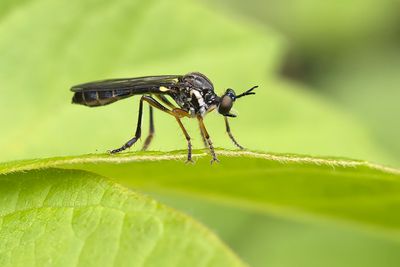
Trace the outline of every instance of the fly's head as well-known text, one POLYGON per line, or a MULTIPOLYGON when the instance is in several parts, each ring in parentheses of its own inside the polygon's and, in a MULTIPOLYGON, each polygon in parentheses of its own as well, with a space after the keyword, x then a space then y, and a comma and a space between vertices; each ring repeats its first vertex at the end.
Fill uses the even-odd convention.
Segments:
POLYGON ((256 92, 251 92, 259 86, 255 86, 241 94, 237 95, 233 89, 227 89, 225 93, 219 98, 218 108, 218 112, 222 115, 228 117, 236 117, 236 115, 231 113, 230 112, 234 102, 239 98, 245 96, 250 95, 254 95, 255 93, 256 92))

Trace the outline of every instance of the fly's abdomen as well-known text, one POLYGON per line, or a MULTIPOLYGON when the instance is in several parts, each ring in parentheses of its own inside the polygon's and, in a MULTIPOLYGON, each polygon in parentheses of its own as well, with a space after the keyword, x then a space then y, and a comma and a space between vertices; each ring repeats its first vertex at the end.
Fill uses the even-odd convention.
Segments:
POLYGON ((75 92, 72 99, 72 103, 85 105, 86 106, 93 107, 107 105, 114 102, 127 97, 133 95, 130 89, 117 89, 116 90, 86 91, 75 92))

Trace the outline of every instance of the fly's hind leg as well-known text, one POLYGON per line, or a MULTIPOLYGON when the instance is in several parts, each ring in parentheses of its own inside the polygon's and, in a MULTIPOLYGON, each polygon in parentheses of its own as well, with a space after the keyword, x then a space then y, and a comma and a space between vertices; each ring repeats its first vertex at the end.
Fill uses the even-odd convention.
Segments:
POLYGON ((164 104, 173 110, 177 108, 176 106, 169 101, 165 95, 163 95, 159 94, 155 96, 164 104))
MULTIPOLYGON (((172 110, 171 110, 167 108, 152 97, 150 96, 144 96, 141 98, 141 102, 144 101, 148 102, 148 104, 152 107, 156 108, 173 116, 174 116, 183 132, 187 141, 188 149, 187 162, 193 162, 192 159, 192 150, 191 139, 188 133, 184 127, 180 119, 180 118, 184 117, 188 115, 186 111, 176 108, 172 110)), ((161 99, 166 105, 167 103, 161 99)), ((173 107, 172 105, 171 108, 173 107)))
POLYGON ((154 125, 153 112, 153 108, 150 104, 149 109, 149 118, 150 124, 149 129, 149 133, 147 137, 141 150, 143 151, 147 150, 153 138, 155 130, 154 125))
MULTIPOLYGON (((184 134, 188 144, 188 149, 187 162, 192 162, 192 147, 190 137, 183 125, 180 118, 187 116, 187 112, 183 110, 177 108, 172 110, 170 110, 164 106, 156 100, 150 96, 143 95, 140 100, 139 113, 137 127, 136 131, 135 136, 121 147, 117 149, 110 151, 111 154, 117 153, 126 149, 130 147, 140 138, 141 134, 141 126, 143 106, 143 101, 146 101, 152 107, 156 108, 169 114, 175 117, 178 123, 184 134)), ((151 114, 150 125, 150 133, 152 132, 151 127, 152 129, 152 109, 150 109, 151 114)), ((153 134, 154 132, 154 124, 153 126, 153 134)), ((144 146, 146 146, 146 142, 148 138, 147 138, 144 146)))
POLYGON ((110 151, 110 154, 114 154, 120 152, 129 148, 134 144, 138 141, 137 140, 141 137, 141 127, 143 108, 143 100, 144 100, 146 96, 142 96, 140 100, 139 107, 138 120, 135 135, 133 138, 128 141, 122 146, 120 148, 114 149, 110 151))

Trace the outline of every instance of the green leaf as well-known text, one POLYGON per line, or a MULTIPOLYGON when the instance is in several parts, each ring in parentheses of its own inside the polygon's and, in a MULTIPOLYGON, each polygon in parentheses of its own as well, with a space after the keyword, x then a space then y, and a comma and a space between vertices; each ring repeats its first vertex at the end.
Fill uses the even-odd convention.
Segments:
POLYGON ((98 175, 79 170, 65 170, 48 168, 43 170, 33 169, 28 171, 7 173, 0 176, 0 266, 7 266, 244 266, 233 253, 224 246, 213 234, 193 220, 149 198, 130 191, 98 175))
MULTIPOLYGON (((341 156, 360 158, 381 162, 392 162, 372 141, 363 127, 355 120, 320 98, 308 93, 297 85, 284 82, 275 76, 286 46, 282 37, 273 31, 236 18, 220 14, 193 1, 173 0, 155 0, 151 1, 127 0, 108 1, 94 0, 85 1, 75 0, 17 0, 0 2, 0 41, 0 80, 1 84, 0 113, 9 115, 0 117, 0 151, 8 151, 0 154, 0 160, 9 160, 50 156, 102 152, 120 145, 130 138, 134 131, 138 99, 132 98, 101 108, 93 109, 69 104, 72 94, 69 89, 72 85, 82 82, 104 78, 164 74, 182 74, 192 71, 201 71, 209 76, 219 94, 229 87, 242 91, 254 85, 260 85, 256 96, 243 99, 234 105, 240 116, 232 122, 232 129, 241 143, 249 148, 266 151, 341 156)), ((151 148, 155 150, 183 149, 186 144, 174 119, 165 114, 155 113, 156 137, 151 148)), ((216 114, 209 114, 206 123, 215 145, 228 148, 232 146, 224 132, 223 120, 216 114)), ((201 147, 196 121, 183 121, 193 138, 195 147, 201 147)), ((142 127, 147 128, 147 113, 142 127)))
POLYGON ((386 167, 366 162, 342 159, 328 159, 289 155, 277 155, 252 152, 229 151, 217 150, 221 164, 210 165, 209 157, 205 152, 196 151, 197 163, 191 166, 182 163, 186 156, 186 152, 164 153, 128 153, 115 156, 103 155, 92 155, 68 158, 59 158, 11 163, 1 166, 0 170, 5 173, 30 169, 54 167, 80 169, 103 175, 125 185, 146 191, 163 192, 172 192, 179 195, 192 195, 252 210, 298 219, 311 217, 357 224, 366 227, 375 227, 377 232, 385 233, 400 230, 400 217, 395 211, 400 203, 400 171, 386 167))
MULTIPOLYGON (((59 169, 80 169, 107 176, 116 182, 152 194, 157 198, 161 195, 168 195, 179 201, 179 206, 164 197, 159 199, 196 217, 216 231, 244 259, 255 266, 263 266, 267 263, 274 266, 317 266, 327 259, 331 266, 355 263, 351 266, 371 266, 387 257, 388 266, 396 266, 400 220, 396 211, 399 204, 399 170, 361 161, 330 158, 314 158, 302 156, 219 150, 220 164, 209 165, 210 156, 201 151, 195 151, 196 165, 184 165, 185 151, 165 153, 127 153, 115 156, 103 155, 92 155, 12 162, 0 164, 0 178, 7 177, 8 186, 2 183, 0 189, 1 207, 8 210, 20 206, 41 204, 49 184, 58 184, 59 191, 51 199, 58 203, 65 203, 65 197, 78 204, 77 197, 96 199, 97 183, 92 182, 88 177, 104 180, 96 175, 75 170, 71 171, 59 169), (219 209, 215 215, 207 202, 230 207, 235 210, 227 213, 219 209), (19 192, 29 194, 24 198, 20 198, 18 206, 9 192, 19 192), (292 258, 283 260, 288 250, 292 251, 292 258), (30 181, 37 173, 39 177, 37 183, 30 181), (74 172, 79 174, 75 179, 69 178, 74 172), (244 210, 248 214, 238 213, 237 209, 244 210), (341 245, 345 236, 347 245, 341 245), (203 211, 205 218, 197 216, 203 211), (349 249, 351 256, 344 257, 349 249), (316 251, 320 257, 312 256, 316 251), (76 187, 81 187, 78 195, 76 187), (201 203, 193 203, 192 198, 201 203), (370 252, 365 256, 365 250, 370 252)), ((10 228, 0 228, 0 234, 15 238, 10 228)), ((43 222, 35 220, 36 227, 41 227, 43 222)), ((142 205, 144 214, 150 206, 142 205)), ((114 204, 120 206, 121 200, 117 198, 114 204)), ((135 246, 132 241, 127 246, 135 246)))
MULTIPOLYGON (((193 1, 173 0, 156 0, 150 1, 128 0, 107 1, 97 0, 80 1, 76 0, 6 0, 0 2, 0 83, 0 111, 3 115, 0 119, 0 160, 6 160, 100 152, 120 145, 132 135, 136 119, 137 99, 125 100, 103 108, 93 109, 71 105, 69 87, 74 84, 97 79, 159 74, 185 73, 194 70, 204 72, 212 79, 219 94, 228 86, 240 91, 256 84, 260 85, 256 96, 237 103, 235 107, 239 112, 239 118, 232 121, 232 128, 239 141, 247 147, 267 151, 344 156, 383 162, 393 162, 373 141, 360 123, 326 101, 304 90, 300 86, 282 81, 275 75, 286 47, 285 40, 274 31, 242 20, 237 17, 224 15, 193 1)), ((183 149, 186 145, 174 120, 163 114, 156 113, 156 137, 151 148, 157 150, 183 149)), ((136 163, 125 163, 136 172, 125 170, 118 171, 121 181, 136 188, 135 182, 142 186, 143 190, 164 190, 160 181, 139 179, 136 175, 141 174, 151 177, 153 172, 162 172, 163 164, 146 161, 144 170, 136 163)), ((195 193, 201 197, 269 212, 265 207, 267 199, 247 201, 247 195, 232 196, 233 192, 220 192, 213 187, 213 196, 208 196, 204 184, 197 189, 195 180, 187 194, 195 193)), ((209 115, 206 122, 215 144, 224 147, 232 147, 224 132, 222 119, 217 116, 209 115)), ((216 167, 220 169, 214 173, 223 176, 231 171, 222 167, 225 163, 210 169, 207 159, 202 159, 202 164, 183 170, 183 164, 176 168, 185 179, 197 172, 198 168, 206 168, 198 174, 212 175, 216 167)), ((301 214, 325 216, 366 224, 370 222, 329 211, 329 215, 295 206, 295 212, 287 217, 296 218, 301 214)), ((196 123, 184 121, 187 125, 196 147, 201 147, 196 123)), ((29 167, 24 163, 14 162, 2 166, 4 172, 29 167)), ((51 166, 52 160, 30 161, 32 168, 51 166)), ((278 215, 292 204, 273 203, 278 215)), ((165 170, 172 173, 180 162, 165 163, 165 170)), ((171 193, 175 190, 172 185, 167 185, 165 190, 171 193)), ((105 165, 99 164, 99 173, 108 169, 105 165)), ((219 177, 212 177, 207 181, 212 185, 219 177)), ((224 179, 227 188, 237 186, 224 179)), ((72 161, 81 162, 81 156, 72 161)), ((148 122, 144 116, 144 129, 148 122)), ((251 250, 251 243, 245 248, 251 250)))

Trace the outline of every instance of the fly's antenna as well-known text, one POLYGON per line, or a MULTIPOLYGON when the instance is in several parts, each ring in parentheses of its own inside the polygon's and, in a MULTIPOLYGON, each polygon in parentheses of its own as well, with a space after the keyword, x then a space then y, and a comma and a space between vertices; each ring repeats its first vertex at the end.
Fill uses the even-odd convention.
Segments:
POLYGON ((255 92, 251 92, 255 89, 259 87, 257 86, 253 86, 253 87, 241 94, 236 96, 236 99, 244 96, 251 95, 255 95, 255 92))

